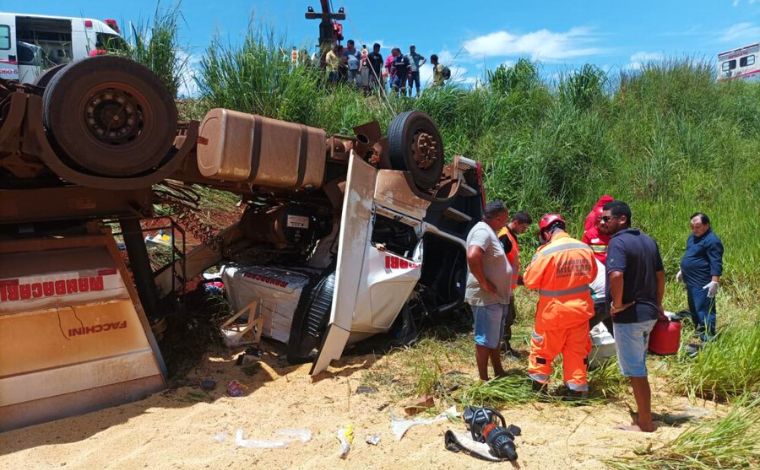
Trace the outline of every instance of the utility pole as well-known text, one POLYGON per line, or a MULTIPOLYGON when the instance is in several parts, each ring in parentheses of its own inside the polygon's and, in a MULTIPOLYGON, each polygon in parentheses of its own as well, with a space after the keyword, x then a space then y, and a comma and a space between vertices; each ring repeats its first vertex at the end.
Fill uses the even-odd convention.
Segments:
POLYGON ((343 7, 339 7, 338 12, 332 12, 330 4, 330 0, 320 0, 322 11, 317 13, 313 7, 309 6, 305 15, 306 19, 321 19, 319 26, 319 38, 320 64, 324 65, 324 56, 334 45, 339 44, 343 38, 342 31, 342 25, 335 20, 345 20, 346 16, 343 7))

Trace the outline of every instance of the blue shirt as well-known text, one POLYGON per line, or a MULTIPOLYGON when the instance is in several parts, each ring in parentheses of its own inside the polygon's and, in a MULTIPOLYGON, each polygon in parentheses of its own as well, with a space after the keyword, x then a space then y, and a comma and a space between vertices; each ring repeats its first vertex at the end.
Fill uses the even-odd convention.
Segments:
POLYGON ((623 305, 635 301, 633 305, 613 316, 613 322, 620 323, 633 323, 651 320, 658 318, 657 296, 657 280, 656 273, 664 270, 662 261, 657 244, 653 239, 638 229, 629 228, 620 231, 611 237, 607 250, 606 268, 607 278, 607 301, 611 302, 609 275, 613 272, 623 272, 623 305))
POLYGON ((722 276, 722 258, 724 249, 720 239, 710 228, 700 237, 695 237, 693 234, 689 236, 686 246, 686 250, 681 260, 680 265, 684 282, 687 286, 694 287, 702 287, 711 281, 712 276, 722 276))

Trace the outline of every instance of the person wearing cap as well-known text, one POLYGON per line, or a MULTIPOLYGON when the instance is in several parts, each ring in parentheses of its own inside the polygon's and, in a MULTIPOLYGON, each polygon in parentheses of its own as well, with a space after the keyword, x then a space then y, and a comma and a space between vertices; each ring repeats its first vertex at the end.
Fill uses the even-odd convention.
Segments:
POLYGON ((512 270, 496 233, 507 224, 508 213, 503 201, 495 200, 486 204, 482 221, 475 224, 470 231, 466 239, 468 271, 465 295, 466 302, 471 306, 474 322, 477 367, 480 379, 484 381, 488 380, 488 363, 490 359, 496 377, 506 375, 501 363, 499 348, 506 319, 511 291, 510 284, 512 270))
POLYGON ((534 329, 531 335, 531 347, 528 372, 535 390, 544 390, 552 374, 552 362, 557 355, 561 354, 563 358, 563 378, 568 391, 568 398, 582 398, 588 394, 587 359, 591 346, 588 330, 588 323, 594 313, 589 285, 597 275, 597 267, 592 250, 585 244, 569 236, 565 230, 567 225, 561 215, 552 213, 543 215, 539 223, 539 238, 542 243, 523 275, 524 287, 538 291, 539 296, 534 329))
POLYGON ((506 227, 502 228, 497 234, 506 254, 512 268, 511 289, 511 293, 508 313, 505 326, 503 340, 503 349, 506 354, 514 358, 520 358, 520 353, 512 348, 510 343, 512 335, 511 328, 516 318, 516 311, 514 299, 514 294, 518 284, 522 284, 522 279, 520 275, 520 251, 517 236, 527 231, 532 222, 530 215, 525 212, 521 211, 512 215, 509 222, 506 227))
POLYGON ((612 196, 605 194, 599 198, 592 209, 587 215, 584 224, 584 232, 582 236, 581 241, 589 245, 594 252, 597 259, 604 265, 606 260, 606 252, 610 237, 599 231, 599 220, 602 214, 604 205, 614 200, 612 196))
POLYGON ((693 322, 702 341, 707 341, 713 338, 716 332, 716 305, 715 298, 717 294, 722 273, 722 261, 724 249, 720 238, 711 230, 710 219, 706 214, 697 211, 690 219, 690 225, 692 233, 687 239, 686 250, 680 262, 680 269, 676 276, 677 281, 685 283, 689 308, 693 322))

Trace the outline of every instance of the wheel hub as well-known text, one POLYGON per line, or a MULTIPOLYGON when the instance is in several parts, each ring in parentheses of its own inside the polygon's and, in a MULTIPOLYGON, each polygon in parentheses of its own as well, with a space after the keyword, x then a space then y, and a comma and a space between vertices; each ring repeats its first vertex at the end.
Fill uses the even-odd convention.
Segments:
POLYGON ((438 144, 432 135, 426 132, 421 131, 415 134, 412 144, 412 154, 419 169, 428 169, 434 164, 438 157, 438 144))
POLYGON ((132 141, 139 136, 144 126, 142 108, 137 99, 126 91, 110 88, 99 91, 88 100, 85 109, 86 125, 91 134, 101 142, 111 145, 121 145, 132 141))

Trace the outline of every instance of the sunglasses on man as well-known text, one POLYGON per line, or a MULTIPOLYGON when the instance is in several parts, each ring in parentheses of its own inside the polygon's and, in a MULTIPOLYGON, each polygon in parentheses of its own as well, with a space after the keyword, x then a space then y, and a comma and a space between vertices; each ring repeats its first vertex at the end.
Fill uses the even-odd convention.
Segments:
POLYGON ((600 216, 600 221, 606 223, 613 219, 617 219, 619 217, 617 216, 602 216, 601 218, 600 216))

